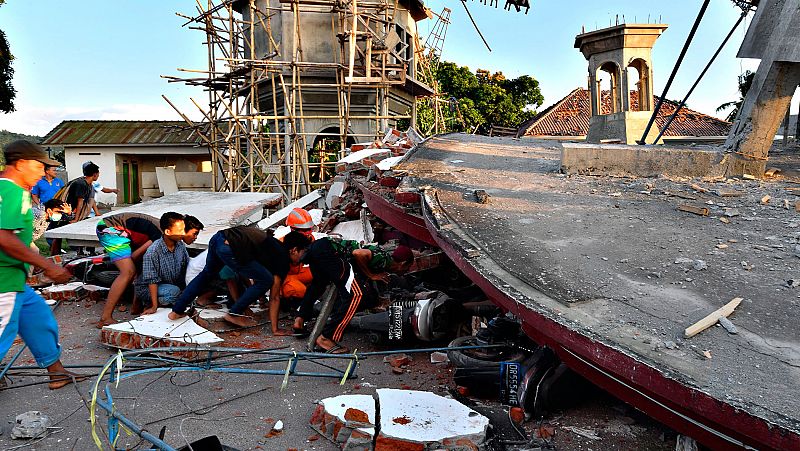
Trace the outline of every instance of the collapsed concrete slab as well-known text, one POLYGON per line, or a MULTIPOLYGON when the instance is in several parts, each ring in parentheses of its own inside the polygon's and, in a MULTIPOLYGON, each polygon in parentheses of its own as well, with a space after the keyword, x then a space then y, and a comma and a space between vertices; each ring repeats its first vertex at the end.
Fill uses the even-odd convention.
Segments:
MULTIPOLYGON (((660 175, 693 177, 716 176, 725 175, 730 154, 725 154, 720 150, 712 148, 699 149, 681 148, 668 148, 657 146, 602 144, 563 143, 561 154, 561 171, 568 174, 608 175, 623 176, 656 177, 660 175)), ((754 161, 744 171, 759 178, 764 172, 766 161, 754 161)))
POLYGON ((461 451, 482 449, 486 442, 489 419, 456 401, 429 392, 392 389, 379 389, 374 397, 367 395, 341 395, 320 401, 310 420, 312 428, 344 450, 366 450, 385 451, 406 450, 410 451, 447 450, 461 451))

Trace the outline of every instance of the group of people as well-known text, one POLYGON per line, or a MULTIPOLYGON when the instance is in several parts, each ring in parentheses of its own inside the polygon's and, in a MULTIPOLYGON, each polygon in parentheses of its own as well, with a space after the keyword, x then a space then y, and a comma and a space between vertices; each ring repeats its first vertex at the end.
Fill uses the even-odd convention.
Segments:
MULTIPOLYGON (((145 214, 125 212, 100 217, 95 228, 101 247, 121 273, 111 285, 98 326, 112 324, 114 311, 125 291, 133 284, 134 299, 131 314, 152 314, 161 306, 172 307, 168 317, 174 320, 190 314, 195 303, 201 303, 213 294, 212 283, 220 278, 227 281, 231 295, 225 320, 240 327, 250 327, 256 323, 247 315, 255 302, 268 302, 271 330, 274 335, 308 336, 306 324, 313 317, 313 306, 328 285, 333 284, 337 290, 333 310, 316 342, 319 351, 337 353, 350 352, 340 343, 344 331, 357 311, 374 304, 377 295, 371 287, 374 281, 387 281, 389 272, 402 273, 414 262, 410 248, 399 246, 391 253, 377 246, 362 246, 359 242, 324 237, 314 238, 314 224, 308 212, 299 208, 292 211, 286 221, 291 231, 280 239, 255 226, 236 226, 217 232, 211 237, 201 270, 192 277, 187 277, 187 269, 192 263, 186 247, 196 241, 204 226, 197 218, 170 211, 157 218, 145 214), (290 306, 295 315, 291 330, 280 329, 278 322, 281 304, 290 306)), ((31 350, 39 366, 47 368, 51 376, 50 388, 59 388, 75 379, 61 364, 57 324, 51 309, 25 282, 29 264, 38 267, 56 283, 66 282, 72 277, 63 267, 40 255, 31 246, 34 235, 34 204, 38 204, 49 226, 86 219, 93 206, 93 184, 99 174, 99 168, 91 162, 83 166, 84 178, 70 182, 65 201, 55 195, 65 188, 55 181, 53 168, 59 165, 37 145, 26 141, 17 141, 5 147, 6 168, 0 176, 0 360, 4 357, 18 333, 31 350)))

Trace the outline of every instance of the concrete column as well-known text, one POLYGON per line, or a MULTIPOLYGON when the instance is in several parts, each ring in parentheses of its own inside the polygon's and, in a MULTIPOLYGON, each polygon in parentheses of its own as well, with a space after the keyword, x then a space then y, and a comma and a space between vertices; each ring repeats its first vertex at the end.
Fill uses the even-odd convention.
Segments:
POLYGON ((794 92, 800 81, 800 64, 765 60, 760 63, 749 92, 742 106, 737 119, 733 126, 725 145, 727 151, 732 153, 729 159, 728 174, 734 175, 746 172, 760 177, 761 172, 757 172, 765 166, 769 150, 791 101, 794 92))
POLYGON ((589 79, 589 92, 591 111, 591 115, 595 116, 600 114, 599 103, 599 83, 596 78, 596 74, 590 72, 589 79))
POLYGON ((620 71, 621 73, 620 94, 621 92, 621 111, 631 111, 630 100, 630 89, 629 82, 628 71, 627 67, 622 67, 620 71))

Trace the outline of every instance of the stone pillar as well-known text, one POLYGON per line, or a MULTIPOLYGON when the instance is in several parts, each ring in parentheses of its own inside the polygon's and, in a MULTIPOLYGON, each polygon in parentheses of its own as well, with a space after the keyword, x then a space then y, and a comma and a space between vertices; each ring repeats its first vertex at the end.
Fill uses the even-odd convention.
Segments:
POLYGON ((759 58, 761 62, 725 144, 727 154, 726 175, 750 174, 760 177, 763 173, 771 146, 778 129, 790 104, 794 92, 800 81, 800 42, 797 38, 797 31, 800 27, 800 0, 776 0, 768 2, 761 1, 737 55, 741 58, 759 58))

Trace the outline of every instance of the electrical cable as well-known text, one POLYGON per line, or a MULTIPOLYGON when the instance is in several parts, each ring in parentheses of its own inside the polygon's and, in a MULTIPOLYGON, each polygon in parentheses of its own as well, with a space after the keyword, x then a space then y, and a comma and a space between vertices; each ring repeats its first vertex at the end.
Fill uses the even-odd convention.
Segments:
POLYGON ((645 145, 647 135, 649 132, 665 99, 683 60, 709 4, 711 0, 705 0, 701 8, 678 58, 661 96, 658 101, 654 110, 643 133, 641 139, 637 143, 641 145, 645 145))
MULTIPOLYGON (((701 72, 692 86, 689 90, 684 98, 675 109, 673 113, 669 117, 652 144, 656 144, 661 138, 680 111, 685 105, 691 95, 711 66, 717 57, 723 49, 737 28, 742 22, 748 14, 748 10, 745 10, 740 16, 704 68, 701 72)), ((646 133, 642 140, 646 139, 646 133)))

